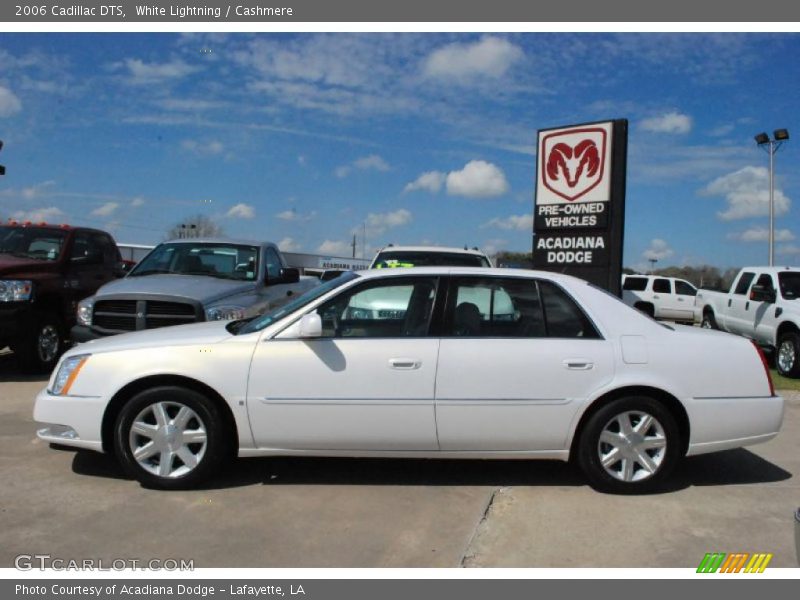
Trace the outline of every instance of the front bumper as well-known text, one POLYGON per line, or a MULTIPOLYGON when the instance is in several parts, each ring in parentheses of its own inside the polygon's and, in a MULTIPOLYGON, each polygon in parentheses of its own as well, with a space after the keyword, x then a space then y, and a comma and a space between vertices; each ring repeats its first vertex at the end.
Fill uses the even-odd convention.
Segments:
POLYGON ((775 437, 780 430, 784 413, 784 399, 779 396, 765 397, 701 398, 694 398, 687 407, 691 429, 691 436, 687 455, 696 455, 766 442, 775 437))
POLYGON ((89 327, 80 325, 76 325, 71 328, 70 335, 71 341, 74 343, 82 343, 105 337, 107 337, 95 331, 89 327))
POLYGON ((41 424, 36 435, 45 442, 103 452, 102 439, 102 421, 107 403, 106 398, 94 397, 54 396, 44 389, 36 396, 33 416, 35 421, 41 424))
POLYGON ((10 344, 21 338, 32 334, 34 324, 32 307, 29 302, 21 303, 2 303, 5 305, 0 307, 0 347, 10 344))

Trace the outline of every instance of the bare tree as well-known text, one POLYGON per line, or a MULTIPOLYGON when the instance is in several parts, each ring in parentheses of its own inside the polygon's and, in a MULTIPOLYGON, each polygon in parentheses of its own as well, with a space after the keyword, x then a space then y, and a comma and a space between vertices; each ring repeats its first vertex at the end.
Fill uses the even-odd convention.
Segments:
POLYGON ((220 237, 224 236, 224 231, 221 225, 205 215, 199 214, 185 218, 173 226, 167 231, 166 236, 167 240, 183 238, 213 237, 220 237))

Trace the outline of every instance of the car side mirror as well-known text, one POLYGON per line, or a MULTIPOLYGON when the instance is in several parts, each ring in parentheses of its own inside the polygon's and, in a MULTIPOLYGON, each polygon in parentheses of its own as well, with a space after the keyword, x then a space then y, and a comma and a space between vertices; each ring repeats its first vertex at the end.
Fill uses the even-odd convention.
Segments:
POLYGON ((280 271, 280 281, 283 283, 295 283, 299 282, 299 270, 296 268, 282 268, 280 271))
POLYGON ((299 333, 299 338, 318 338, 322 336, 322 320, 320 314, 313 312, 304 315, 300 320, 299 333))
POLYGON ((776 293, 774 289, 759 285, 755 285, 751 287, 750 296, 750 300, 755 301, 773 303, 776 301, 776 293))

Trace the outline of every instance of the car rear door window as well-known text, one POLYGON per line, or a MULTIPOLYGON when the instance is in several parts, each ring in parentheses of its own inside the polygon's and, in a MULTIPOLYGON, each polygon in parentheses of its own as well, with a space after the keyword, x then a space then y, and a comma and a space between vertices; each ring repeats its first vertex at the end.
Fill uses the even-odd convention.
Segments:
POLYGON ((550 281, 540 281, 539 286, 544 310, 546 327, 548 337, 567 338, 599 339, 602 337, 586 314, 578 305, 562 288, 550 281))
POLYGON ((653 285, 653 292, 658 293, 664 293, 668 294, 672 293, 671 283, 670 280, 663 278, 659 278, 654 280, 653 285))

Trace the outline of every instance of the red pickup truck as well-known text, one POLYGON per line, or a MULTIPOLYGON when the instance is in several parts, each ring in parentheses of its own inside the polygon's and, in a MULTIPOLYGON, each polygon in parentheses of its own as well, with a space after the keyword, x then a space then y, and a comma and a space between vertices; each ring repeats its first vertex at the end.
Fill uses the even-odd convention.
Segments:
POLYGON ((0 347, 9 346, 15 352, 21 365, 28 370, 45 371, 53 368, 65 346, 71 326, 75 324, 76 305, 80 300, 95 293, 100 286, 124 274, 120 253, 113 238, 105 231, 65 225, 21 223, 10 221, 0 226, 0 347))

